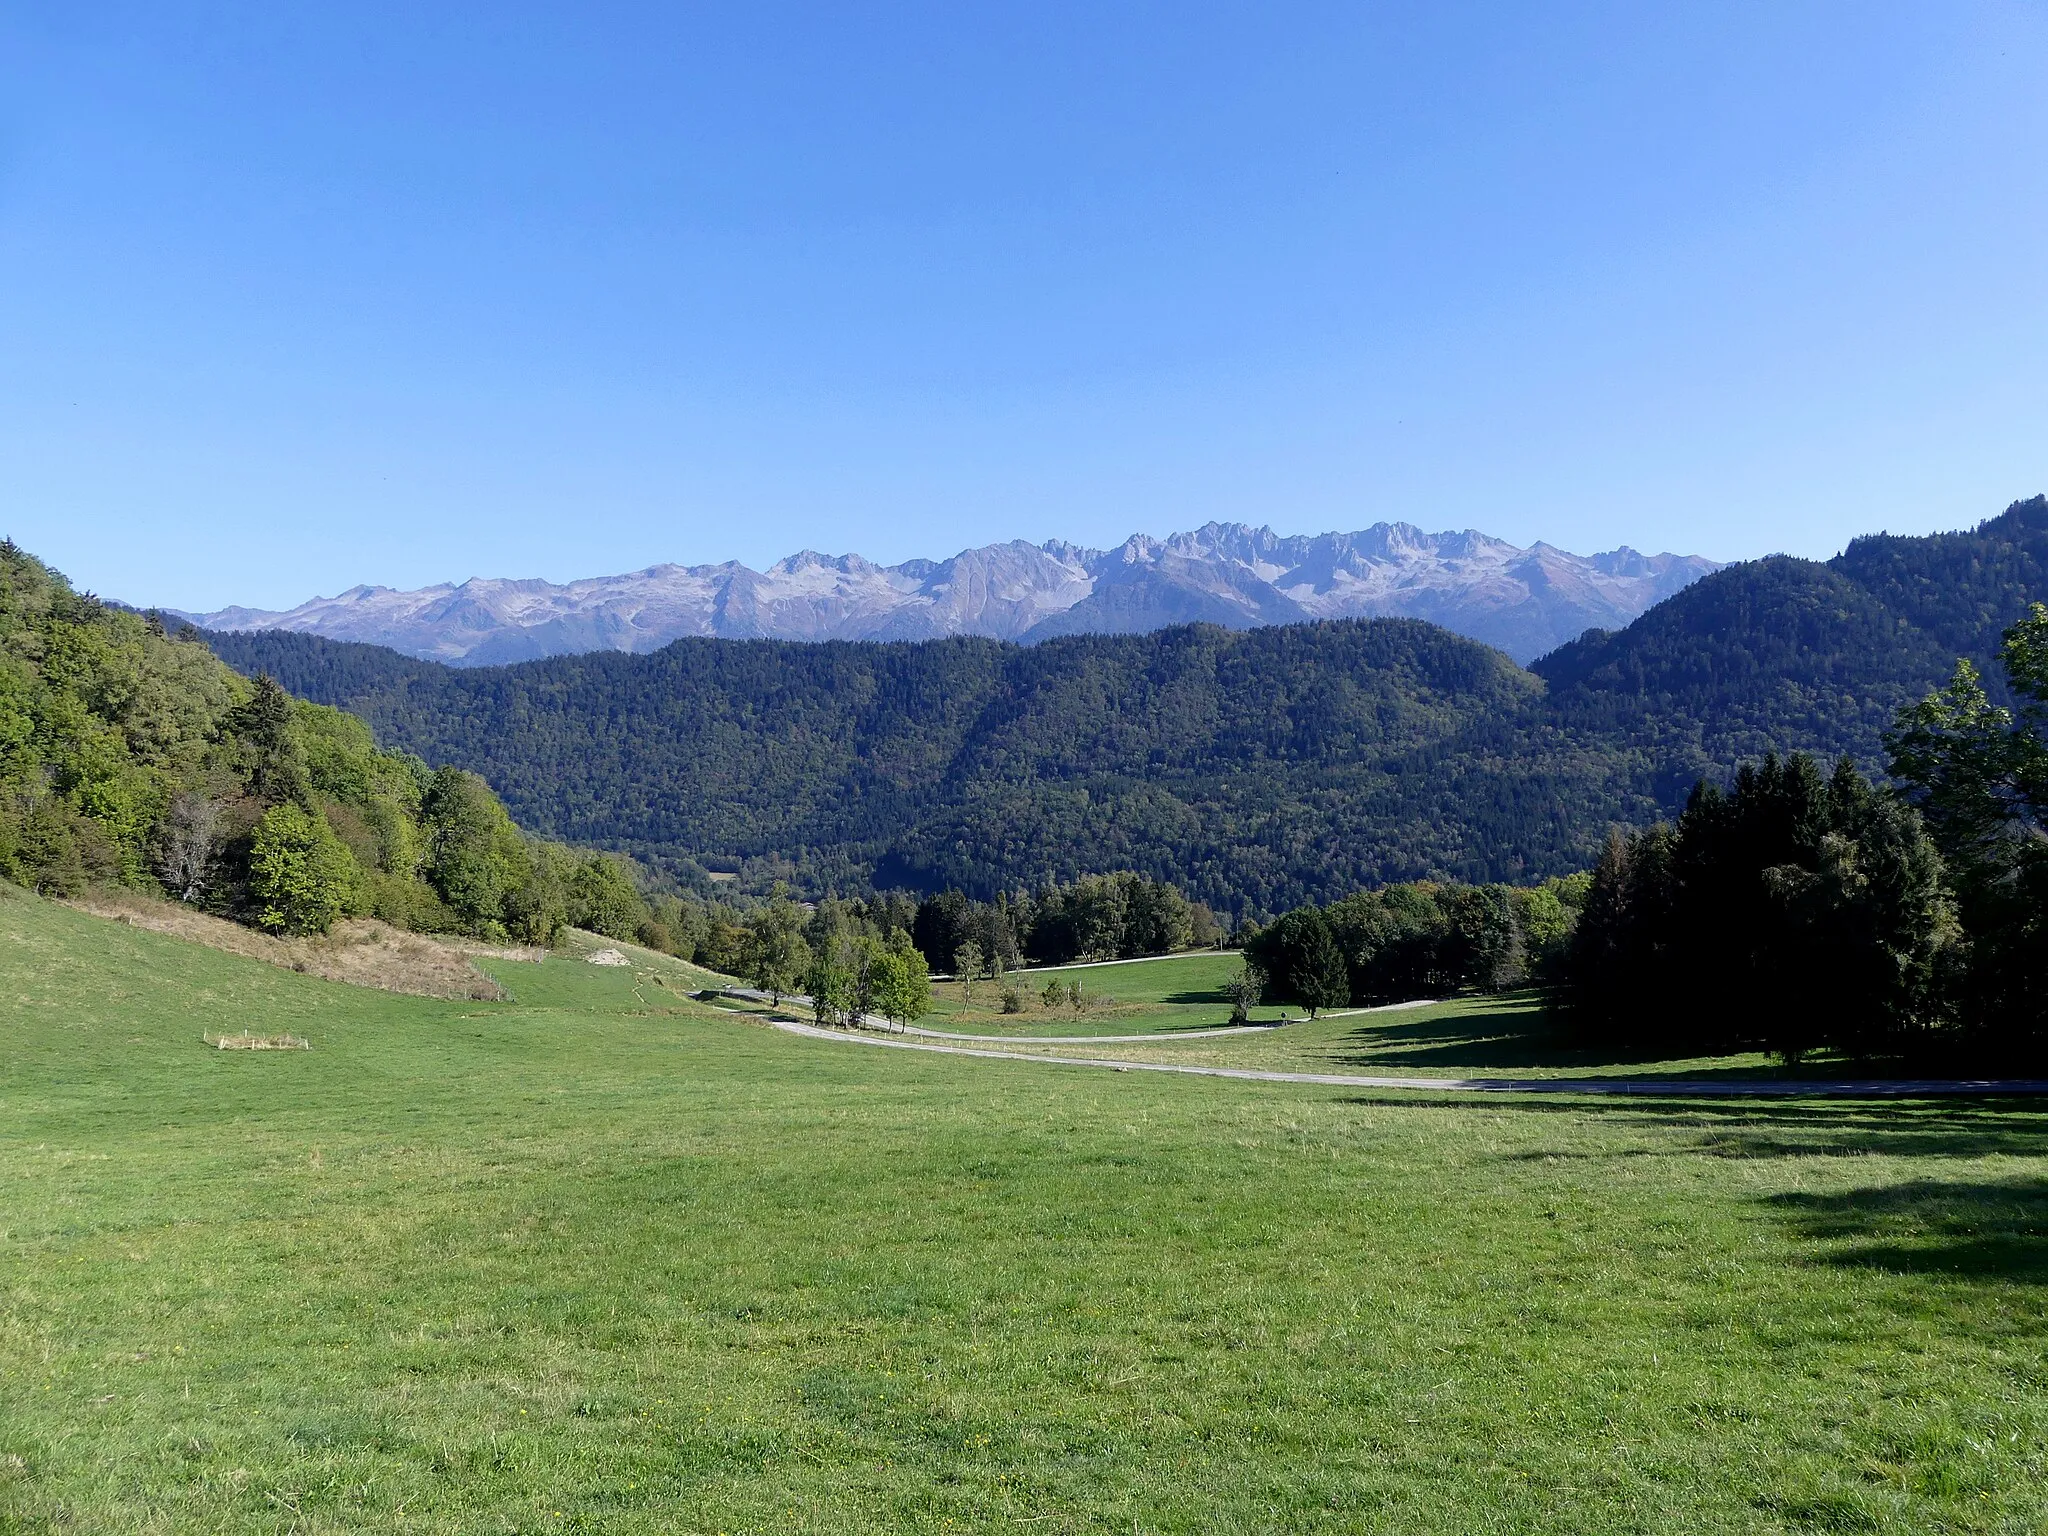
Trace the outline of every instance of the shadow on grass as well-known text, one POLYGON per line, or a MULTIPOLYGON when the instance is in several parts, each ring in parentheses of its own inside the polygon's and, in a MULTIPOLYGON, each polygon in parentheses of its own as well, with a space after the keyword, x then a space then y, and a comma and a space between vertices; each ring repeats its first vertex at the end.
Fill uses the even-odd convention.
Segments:
POLYGON ((1663 1059, 1658 1053, 1579 1048, 1565 1038, 1547 1016, 1540 994, 1524 992, 1473 1000, 1456 1011, 1413 1018, 1399 1016, 1375 1018, 1331 1042, 1330 1056, 1346 1065, 1448 1069, 1587 1068, 1649 1063, 1663 1059))
POLYGON ((1615 1082, 1677 1080, 1738 1083, 1747 1080, 1810 1081, 2034 1076, 2038 1074, 1967 1063, 1948 1070, 1900 1060, 1873 1060, 1814 1054, 1792 1067, 1768 1061, 1755 1051, 1716 1063, 1691 1056, 1675 1057, 1669 1049, 1631 1049, 1622 1045, 1581 1046, 1549 1018, 1540 994, 1533 991, 1465 999, 1454 1010, 1413 1018, 1382 1016, 1363 1023, 1326 1047, 1328 1059, 1346 1066, 1454 1069, 1481 1075, 1490 1070, 1543 1069, 1563 1073, 1594 1072, 1615 1082))
POLYGON ((1843 1267, 1952 1277, 1963 1280, 2005 1280, 2037 1285, 2048 1282, 2048 1180, 2034 1178, 1999 1181, 1921 1180, 1827 1194, 1788 1192, 1767 1197, 1764 1203, 1786 1217, 1801 1236, 1821 1246, 1819 1262, 1843 1267))
POLYGON ((1682 1133, 1665 1143, 1634 1147, 1532 1149, 1505 1154, 1504 1161, 1597 1161, 1649 1156, 1714 1156, 1735 1159, 1842 1157, 1968 1158, 1995 1155, 2038 1156, 2048 1149, 2048 1104, 2039 1099, 1953 1099, 1892 1102, 1825 1100, 1728 1102, 1711 1100, 1500 1097, 1477 1101, 1469 1097, 1390 1095, 1347 1099, 1376 1108, 1454 1108, 1496 1115, 1601 1117, 1605 1123, 1682 1133))

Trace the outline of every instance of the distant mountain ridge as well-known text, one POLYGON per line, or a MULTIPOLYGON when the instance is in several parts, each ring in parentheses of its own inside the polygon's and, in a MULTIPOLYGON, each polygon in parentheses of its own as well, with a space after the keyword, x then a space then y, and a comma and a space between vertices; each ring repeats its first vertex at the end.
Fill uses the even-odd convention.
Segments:
POLYGON ((1283 537, 1266 527, 1214 522, 1161 540, 1137 534, 1113 550, 1013 541, 966 550, 945 561, 913 560, 885 568, 860 557, 803 551, 757 572, 736 562, 688 567, 674 564, 566 583, 484 578, 408 591, 364 585, 281 612, 238 607, 183 616, 212 631, 280 630, 385 646, 417 658, 475 667, 606 649, 645 654, 685 636, 803 640, 914 640, 966 635, 1034 642, 1062 635, 1140 633, 1196 621, 1238 630, 1319 618, 1416 617, 1500 648, 1523 664, 1594 628, 1621 628, 1659 601, 1720 567, 1704 557, 1617 550, 1583 557, 1540 543, 1525 549, 1475 531, 1428 533, 1408 523, 1381 523, 1357 532, 1283 537))
POLYGON ((1679 809, 1696 778, 1720 779, 1768 751, 1807 750, 1882 765, 1882 734, 1895 711, 1942 683, 1959 655, 1990 671, 2003 629, 2048 595, 2048 498, 2034 497, 1973 528, 1931 536, 1866 536, 1827 564, 1780 556, 1733 565, 1688 586, 1621 631, 1587 634, 1523 671, 1497 651, 1416 619, 1324 620, 1237 632, 1191 624, 1139 634, 1061 636, 1030 647, 970 636, 887 646, 688 637, 647 656, 604 652, 458 670, 383 648, 276 630, 207 637, 223 661, 368 720, 381 743, 483 773, 523 824, 556 838, 628 851, 688 879, 731 870, 757 892, 785 879, 807 891, 958 887, 978 896, 1122 868, 1173 881, 1220 910, 1257 916, 1416 876, 1522 880, 1587 866, 1613 823, 1639 826, 1679 809))

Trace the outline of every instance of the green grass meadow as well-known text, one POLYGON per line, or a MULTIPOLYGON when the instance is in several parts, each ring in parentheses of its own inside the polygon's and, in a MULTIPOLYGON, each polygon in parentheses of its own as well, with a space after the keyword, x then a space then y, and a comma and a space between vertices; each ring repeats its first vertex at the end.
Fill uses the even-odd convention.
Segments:
POLYGON ((8 894, 0 923, 0 1532, 96 1532, 2037 1532, 2048 1527, 2048 1108, 2030 1103, 1656 1102, 1425 1096, 1039 1066, 800 1040, 686 998, 687 975, 658 965, 494 964, 513 1002, 436 1002, 341 987, 8 894), (307 1051, 215 1052, 201 1036, 243 1029, 307 1037, 307 1051))
MULTIPOLYGON (((1006 1015, 1000 1012, 1000 989, 994 981, 977 981, 967 999, 958 980, 934 983, 932 1013, 919 1023, 928 1028, 1031 1038, 1046 1036, 1161 1032, 1224 1027, 1230 1023, 1230 1006, 1221 989, 1243 962, 1237 953, 1204 951, 1131 962, 1011 972, 1011 980, 1025 998, 1024 1012, 1006 1015), (1082 1006, 1078 1011, 1067 1003, 1047 1008, 1042 993, 1049 980, 1082 984, 1082 1006)), ((1262 1023, 1303 1016, 1300 1007, 1267 1005, 1250 1010, 1250 1020, 1262 1023)))

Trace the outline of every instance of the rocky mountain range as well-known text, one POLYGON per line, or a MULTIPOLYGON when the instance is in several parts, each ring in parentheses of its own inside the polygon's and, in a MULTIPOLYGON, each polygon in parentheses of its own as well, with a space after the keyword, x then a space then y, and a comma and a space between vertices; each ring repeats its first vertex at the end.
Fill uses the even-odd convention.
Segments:
POLYGON ((1214 523, 1161 540, 1138 534, 1110 551, 1016 541, 967 550, 945 561, 915 560, 884 568, 856 555, 795 554, 760 573, 735 562, 702 566, 658 565, 638 572, 568 582, 479 578, 410 591, 363 585, 280 612, 237 607, 183 616, 212 631, 282 630, 381 645, 424 659, 472 667, 606 649, 649 653, 682 636, 811 640, 911 640, 966 634, 1027 641, 1078 633, 1134 633, 1203 620, 1237 630, 1320 618, 1398 616, 1422 618, 1495 646, 1524 664, 1593 628, 1615 629, 1718 566, 1704 557, 1615 551, 1583 557, 1540 543, 1525 549, 1475 531, 1428 533, 1407 523, 1381 523, 1357 532, 1288 537, 1242 524, 1214 523))

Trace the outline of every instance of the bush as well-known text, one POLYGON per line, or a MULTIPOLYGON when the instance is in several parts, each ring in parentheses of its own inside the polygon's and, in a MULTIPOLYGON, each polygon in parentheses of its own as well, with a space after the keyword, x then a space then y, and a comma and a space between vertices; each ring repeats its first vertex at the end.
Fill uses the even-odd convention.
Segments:
POLYGON ((648 909, 627 871, 616 859, 598 854, 579 865, 571 876, 567 895, 570 925, 620 940, 633 938, 644 921, 648 920, 648 909))
POLYGON ((292 801, 273 806, 258 824, 251 844, 251 893, 256 904, 258 922, 265 928, 294 934, 325 933, 348 906, 358 880, 358 867, 345 846, 322 819, 314 816, 292 801))

